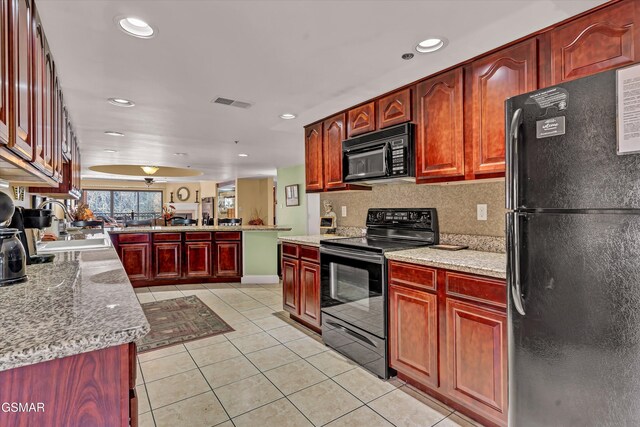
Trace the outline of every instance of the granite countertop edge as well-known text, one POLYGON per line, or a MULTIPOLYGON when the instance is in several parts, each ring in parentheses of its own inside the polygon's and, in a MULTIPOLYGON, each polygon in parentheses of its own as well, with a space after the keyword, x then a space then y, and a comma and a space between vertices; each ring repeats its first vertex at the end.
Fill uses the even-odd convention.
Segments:
POLYGON ((347 238, 349 236, 329 235, 312 235, 290 236, 278 236, 279 241, 316 247, 320 247, 320 242, 324 240, 335 239, 347 238))
POLYGON ((94 335, 90 337, 82 337, 73 341, 66 341, 54 342, 44 346, 40 346, 15 350, 5 353, 0 356, 0 372, 11 369, 32 365, 39 363, 112 347, 133 342, 145 335, 150 331, 150 326, 147 321, 145 325, 111 333, 94 335))
POLYGON ((138 233, 178 232, 207 231, 240 231, 251 232, 255 231, 262 232, 267 232, 290 231, 291 227, 277 226, 154 226, 152 227, 140 227, 118 228, 105 228, 105 231, 111 234, 138 233))
POLYGON ((446 251, 425 248, 402 251, 397 251, 385 253, 385 257, 390 260, 398 261, 463 272, 485 276, 501 279, 506 279, 506 254, 499 253, 465 250, 452 252, 449 259, 446 251), (504 264, 497 267, 497 259, 504 257, 504 264), (423 251, 433 251, 433 254, 423 251))

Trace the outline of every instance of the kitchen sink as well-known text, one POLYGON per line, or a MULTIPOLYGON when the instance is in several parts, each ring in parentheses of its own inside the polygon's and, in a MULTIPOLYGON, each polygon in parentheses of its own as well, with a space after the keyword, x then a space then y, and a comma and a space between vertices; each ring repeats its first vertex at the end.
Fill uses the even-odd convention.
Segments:
POLYGON ((68 251, 79 251, 93 249, 99 249, 109 247, 111 243, 108 235, 101 235, 101 237, 88 238, 84 239, 69 239, 53 241, 42 241, 37 244, 37 253, 40 254, 52 253, 68 251))

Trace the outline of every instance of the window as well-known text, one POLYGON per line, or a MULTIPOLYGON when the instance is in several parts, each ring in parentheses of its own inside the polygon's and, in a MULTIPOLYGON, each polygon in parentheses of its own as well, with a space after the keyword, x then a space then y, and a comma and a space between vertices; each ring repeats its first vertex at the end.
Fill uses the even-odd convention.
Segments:
POLYGON ((134 219, 146 219, 159 218, 162 216, 163 196, 162 191, 141 191, 119 190, 84 190, 83 199, 96 216, 107 216, 119 219, 131 219, 131 214, 132 210, 134 214, 134 219))

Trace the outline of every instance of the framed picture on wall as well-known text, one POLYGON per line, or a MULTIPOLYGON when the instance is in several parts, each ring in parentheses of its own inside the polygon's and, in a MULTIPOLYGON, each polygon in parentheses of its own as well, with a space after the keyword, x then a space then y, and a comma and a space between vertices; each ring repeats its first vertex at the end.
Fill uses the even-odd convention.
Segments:
POLYGON ((300 185, 296 184, 294 185, 290 185, 285 187, 286 205, 287 207, 292 206, 299 206, 299 201, 298 190, 299 186, 300 185))

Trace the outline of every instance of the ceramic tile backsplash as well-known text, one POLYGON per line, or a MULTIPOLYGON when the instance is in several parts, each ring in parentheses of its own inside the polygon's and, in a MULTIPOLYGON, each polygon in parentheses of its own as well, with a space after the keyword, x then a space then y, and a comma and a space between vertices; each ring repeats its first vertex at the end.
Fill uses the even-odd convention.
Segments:
POLYGON ((337 215, 337 227, 364 227, 368 208, 414 207, 437 208, 441 233, 492 236, 504 237, 505 221, 504 223, 505 204, 504 180, 490 182, 438 185, 399 184, 377 185, 370 191, 327 192, 321 194, 321 207, 324 200, 330 200, 337 215), (488 220, 479 222, 476 217, 476 204, 488 204, 488 220), (341 217, 341 206, 347 206, 347 217, 341 217))

